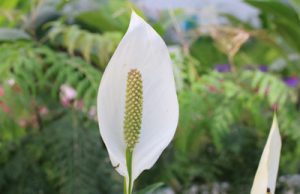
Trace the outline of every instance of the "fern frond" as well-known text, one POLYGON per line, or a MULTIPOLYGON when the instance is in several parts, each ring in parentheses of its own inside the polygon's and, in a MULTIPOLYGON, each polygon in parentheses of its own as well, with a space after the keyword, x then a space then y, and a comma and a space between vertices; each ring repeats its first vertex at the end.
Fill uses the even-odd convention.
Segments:
POLYGON ((115 192, 122 187, 115 188, 109 184, 112 180, 112 168, 106 155, 98 138, 98 131, 96 123, 92 123, 81 116, 73 113, 69 113, 64 117, 48 126, 43 135, 48 152, 47 156, 49 160, 49 164, 51 168, 51 172, 49 174, 51 180, 55 180, 57 189, 62 194, 89 194, 115 192), (73 126, 69 124, 73 122, 73 126))
POLYGON ((68 53, 72 55, 79 53, 87 62, 91 62, 95 63, 99 65, 99 67, 104 68, 107 64, 109 59, 113 53, 121 39, 122 35, 120 32, 112 32, 101 34, 92 33, 81 29, 77 25, 67 26, 60 22, 56 22, 52 24, 51 29, 48 34, 48 38, 53 45, 59 46, 67 49, 68 53))
POLYGON ((78 92, 77 99, 84 100, 84 104, 87 109, 96 103, 95 100, 99 82, 100 81, 101 73, 95 68, 78 57, 74 57, 70 58, 66 53, 58 53, 45 46, 39 46, 29 42, 24 43, 16 43, 0 45, 0 58, 1 62, 0 71, 0 75, 3 80, 14 79, 18 85, 22 88, 22 94, 23 94, 29 97, 37 97, 43 91, 51 90, 52 97, 58 98, 60 90, 60 86, 63 84, 67 84, 75 88, 78 92))
POLYGON ((252 90, 257 91, 257 95, 262 98, 266 98, 271 106, 276 105, 280 106, 281 107, 286 103, 288 99, 293 99, 295 96, 294 91, 285 84, 281 79, 274 75, 270 73, 263 72, 257 71, 244 71, 241 75, 241 80, 245 83, 249 84, 252 89, 252 90))

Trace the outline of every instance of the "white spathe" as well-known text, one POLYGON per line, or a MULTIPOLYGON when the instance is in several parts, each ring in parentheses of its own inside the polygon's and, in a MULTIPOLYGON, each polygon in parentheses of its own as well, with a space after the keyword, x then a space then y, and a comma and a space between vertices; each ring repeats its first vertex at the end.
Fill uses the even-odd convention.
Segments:
POLYGON ((269 136, 262 155, 260 161, 258 169, 256 173, 253 185, 251 190, 251 194, 267 194, 267 188, 269 188, 271 194, 275 194, 276 182, 279 164, 280 159, 281 143, 281 139, 276 115, 274 115, 273 122, 269 136))
POLYGON ((112 164, 120 174, 128 178, 125 155, 126 147, 123 124, 124 120, 126 85, 128 72, 133 69, 139 70, 142 76, 143 86, 143 111, 141 131, 139 141, 133 150, 132 175, 133 181, 137 178, 143 170, 151 168, 174 136, 178 121, 179 110, 171 62, 167 47, 161 37, 143 19, 133 12, 131 16, 131 20, 127 31, 117 48, 104 72, 99 88, 97 100, 97 108, 100 133, 108 151, 112 164))

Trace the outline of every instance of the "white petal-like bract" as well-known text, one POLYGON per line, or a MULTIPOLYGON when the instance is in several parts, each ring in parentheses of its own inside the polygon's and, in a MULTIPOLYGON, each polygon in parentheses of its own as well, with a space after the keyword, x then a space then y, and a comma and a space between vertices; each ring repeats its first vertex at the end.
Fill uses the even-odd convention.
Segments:
POLYGON ((251 194, 268 194, 267 190, 271 194, 275 194, 276 182, 280 158, 281 144, 281 139, 278 125, 276 116, 275 114, 273 121, 273 122, 269 136, 262 155, 261 158, 255 177, 253 185, 251 190, 251 194))
POLYGON ((128 72, 133 69, 137 69, 142 74, 143 90, 143 100, 142 123, 138 142, 135 146, 132 157, 132 172, 133 180, 136 179, 143 170, 151 168, 157 160, 162 152, 170 142, 174 136, 177 125, 179 112, 175 84, 172 69, 172 65, 167 47, 161 37, 141 18, 133 12, 128 30, 119 44, 104 73, 99 88, 97 100, 98 118, 101 136, 107 148, 112 163, 116 170, 123 176, 128 177, 125 155, 126 149, 126 144, 124 136, 124 117, 126 93, 126 84, 128 72))

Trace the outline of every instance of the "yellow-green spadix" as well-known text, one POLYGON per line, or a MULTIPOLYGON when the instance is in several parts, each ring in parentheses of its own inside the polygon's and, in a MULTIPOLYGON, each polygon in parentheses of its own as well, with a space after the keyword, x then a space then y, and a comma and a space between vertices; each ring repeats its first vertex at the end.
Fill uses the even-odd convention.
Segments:
POLYGON ((259 165, 255 176, 253 185, 251 190, 251 194, 275 194, 276 182, 280 158, 281 144, 281 139, 278 125, 276 115, 274 115, 273 122, 269 136, 261 157, 259 165))
POLYGON ((143 19, 133 12, 131 16, 131 20, 127 31, 117 48, 103 74, 98 93, 97 101, 98 121, 99 121, 100 133, 108 151, 111 162, 114 167, 120 174, 126 178, 127 185, 128 187, 129 177, 132 172, 132 182, 138 177, 143 170, 151 168, 174 136, 177 125, 179 111, 171 60, 165 43, 159 35, 143 19), (129 171, 126 156, 131 153, 132 168, 130 173, 129 171))

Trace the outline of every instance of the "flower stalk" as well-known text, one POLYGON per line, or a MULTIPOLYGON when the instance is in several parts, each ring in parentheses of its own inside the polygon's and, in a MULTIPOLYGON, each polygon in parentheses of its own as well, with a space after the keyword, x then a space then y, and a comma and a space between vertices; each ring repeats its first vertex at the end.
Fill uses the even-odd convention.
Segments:
POLYGON ((131 150, 127 148, 126 153, 126 161, 128 173, 128 180, 125 179, 125 184, 127 188, 127 184, 128 186, 127 190, 125 187, 127 193, 125 194, 132 194, 133 187, 132 172, 132 152, 131 150))

